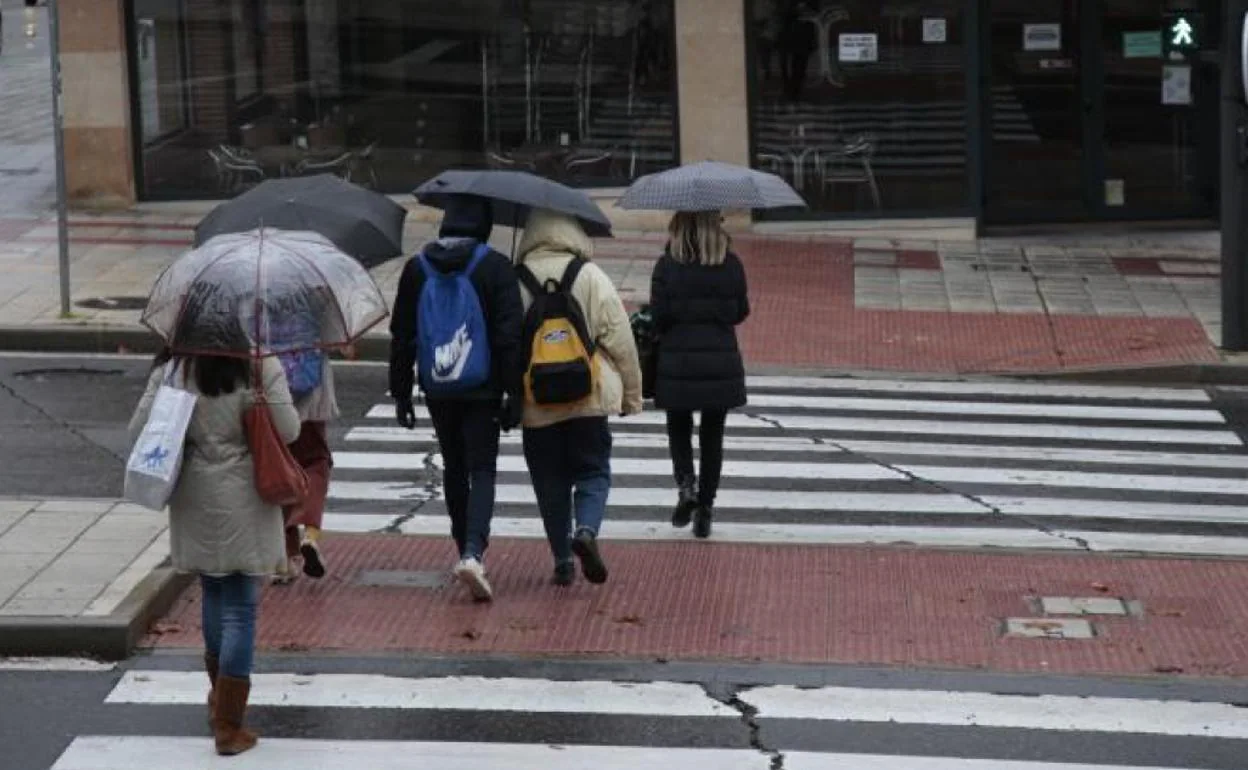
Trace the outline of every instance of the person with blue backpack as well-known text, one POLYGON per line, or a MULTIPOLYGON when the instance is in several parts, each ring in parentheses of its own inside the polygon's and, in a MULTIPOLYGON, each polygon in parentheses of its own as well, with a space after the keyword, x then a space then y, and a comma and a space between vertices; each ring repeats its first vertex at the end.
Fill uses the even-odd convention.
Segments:
POLYGON ((490 201, 477 196, 459 195, 448 198, 438 236, 404 266, 392 312, 390 386, 399 426, 415 429, 414 384, 419 382, 442 455, 444 496, 459 557, 454 573, 478 601, 488 601, 494 596, 483 565, 493 513, 500 433, 520 426, 523 408, 523 350, 521 335, 524 313, 518 281, 509 259, 487 245, 494 221, 490 201))

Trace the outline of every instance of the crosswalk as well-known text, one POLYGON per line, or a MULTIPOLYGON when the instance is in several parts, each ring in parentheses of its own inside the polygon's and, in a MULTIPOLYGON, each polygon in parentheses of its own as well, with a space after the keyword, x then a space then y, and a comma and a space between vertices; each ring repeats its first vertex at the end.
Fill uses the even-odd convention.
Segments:
MULTIPOLYGON (((1248 727, 1232 694, 1204 689, 1185 693, 1158 685, 1115 685, 1094 680, 1058 695, 1019 679, 1011 692, 998 692, 985 680, 969 679, 963 689, 914 688, 893 674, 870 685, 840 683, 817 686, 600 679, 267 672, 253 675, 250 720, 263 736, 257 749, 227 761, 235 770, 326 770, 353 767, 374 770, 583 770, 638 770, 662 767, 750 770, 1151 770, 1236 767, 1248 727)), ((136 669, 124 672, 98 706, 104 713, 85 721, 111 726, 107 732, 75 734, 50 770, 202 769, 223 766, 214 755, 203 719, 206 679, 201 671, 136 669)))
MULTIPOLYGON (((735 542, 910 543, 939 546, 1248 555, 1248 452, 1222 400, 1203 390, 989 381, 958 382, 762 376, 749 379, 750 405, 729 415, 723 481, 717 504, 716 538, 735 542)), ((380 400, 337 441, 327 529, 354 532, 388 529, 409 534, 445 534, 446 522, 440 487, 441 460, 426 411, 418 409, 418 428, 410 432, 393 424, 393 406, 380 400)), ((614 420, 613 486, 604 538, 651 540, 690 537, 666 524, 674 496, 662 412, 650 409, 640 415, 614 420)), ((542 537, 518 430, 502 438, 494 529, 499 536, 542 537)))

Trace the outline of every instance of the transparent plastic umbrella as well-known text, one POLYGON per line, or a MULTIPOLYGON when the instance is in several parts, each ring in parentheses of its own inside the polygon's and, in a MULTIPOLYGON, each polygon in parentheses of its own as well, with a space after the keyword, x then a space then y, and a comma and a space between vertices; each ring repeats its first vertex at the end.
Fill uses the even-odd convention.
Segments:
POLYGON ((387 305, 377 285, 362 265, 320 234, 308 232, 267 229, 218 236, 178 259, 156 280, 141 321, 177 352, 256 356, 349 345, 388 316, 387 305))

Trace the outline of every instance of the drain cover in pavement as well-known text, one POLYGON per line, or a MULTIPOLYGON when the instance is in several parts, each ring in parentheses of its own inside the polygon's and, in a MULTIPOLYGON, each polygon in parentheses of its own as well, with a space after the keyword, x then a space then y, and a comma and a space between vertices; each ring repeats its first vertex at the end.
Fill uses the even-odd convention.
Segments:
POLYGON ((122 296, 120 297, 99 297, 82 300, 75 303, 79 307, 87 309, 110 310, 143 310, 147 304, 147 298, 136 296, 122 296))
POLYGON ((1073 619, 1029 618, 1010 618, 1006 620, 1005 635, 1009 637, 1056 639, 1092 639, 1095 634, 1092 626, 1087 620, 1073 619))
POLYGON ((35 168, 19 168, 15 169, 9 168, 0 168, 0 176, 31 176, 38 173, 39 169, 35 168))
POLYGON ((397 587, 434 589, 444 587, 448 582, 448 577, 446 571, 412 571, 390 570, 367 570, 360 573, 355 581, 357 585, 376 587, 397 587))

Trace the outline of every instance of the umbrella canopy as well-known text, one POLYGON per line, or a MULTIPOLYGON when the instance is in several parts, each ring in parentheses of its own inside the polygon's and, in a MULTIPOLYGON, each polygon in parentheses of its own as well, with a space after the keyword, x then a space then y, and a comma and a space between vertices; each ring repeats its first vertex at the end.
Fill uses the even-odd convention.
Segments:
POLYGON ((442 173, 417 188, 413 193, 421 204, 443 209, 449 195, 474 195, 492 200, 495 223, 515 227, 523 227, 532 208, 548 209, 576 217, 590 237, 610 237, 611 223, 603 211, 584 193, 548 179, 524 172, 512 171, 484 171, 450 170, 442 173))
POLYGON ((245 232, 265 227, 287 230, 317 232, 329 239, 341 250, 371 268, 403 253, 402 236, 407 210, 389 198, 345 181, 331 174, 270 180, 215 208, 196 227, 194 245, 198 247, 220 234, 245 232))
POLYGON ((778 176, 735 165, 707 161, 641 177, 630 186, 615 205, 624 209, 693 212, 733 209, 764 209, 806 207, 806 203, 797 192, 778 176))
POLYGON ((350 344, 389 315, 384 297, 365 268, 318 233, 268 229, 219 236, 178 259, 157 278, 141 320, 176 352, 260 356, 350 344))

